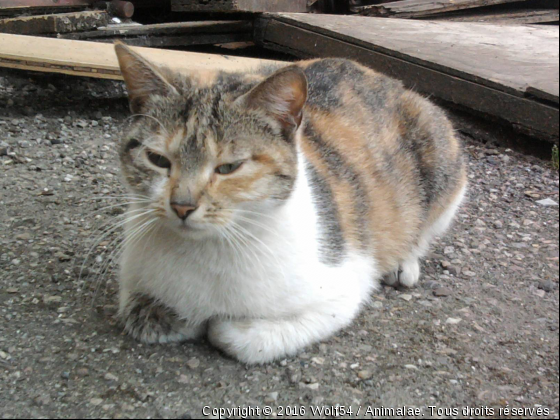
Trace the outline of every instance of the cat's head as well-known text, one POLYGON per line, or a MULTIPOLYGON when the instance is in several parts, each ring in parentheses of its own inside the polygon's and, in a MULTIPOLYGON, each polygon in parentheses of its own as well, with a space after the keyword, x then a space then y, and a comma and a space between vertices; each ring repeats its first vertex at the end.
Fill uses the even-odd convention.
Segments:
POLYGON ((293 190, 297 173, 296 134, 301 123, 303 108, 307 98, 307 81, 302 70, 295 66, 284 67, 265 79, 251 82, 251 77, 221 73, 196 76, 178 73, 154 65, 123 44, 117 44, 116 51, 128 91, 130 106, 133 116, 122 140, 121 157, 122 171, 129 188, 147 208, 153 210, 151 214, 179 232, 196 235, 218 233, 222 229, 265 214, 285 201, 293 190))

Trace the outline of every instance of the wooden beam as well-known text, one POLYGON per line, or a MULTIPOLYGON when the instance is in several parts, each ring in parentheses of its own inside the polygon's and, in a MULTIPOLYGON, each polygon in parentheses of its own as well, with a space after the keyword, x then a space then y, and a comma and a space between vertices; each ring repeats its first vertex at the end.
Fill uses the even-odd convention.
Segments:
POLYGON ((209 0, 205 1, 195 0, 171 0, 172 11, 177 12, 270 12, 308 12, 308 0, 209 0))
POLYGON ((558 88, 558 28, 495 27, 487 24, 462 24, 441 22, 408 21, 348 16, 278 14, 262 16, 257 22, 257 42, 268 48, 293 54, 301 58, 324 57, 342 57, 356 60, 376 70, 403 81, 406 86, 417 91, 507 122, 525 132, 544 139, 558 141, 559 133, 558 88))
POLYGON ((358 7, 354 10, 365 16, 405 18, 420 18, 441 13, 502 4, 522 2, 526 0, 404 0, 368 6, 358 7))
MULTIPOLYGON (((28 70, 52 73, 59 73, 80 76, 120 80, 122 78, 113 45, 102 43, 5 34, 0 34, 0 67, 28 70)), ((263 65, 277 63, 273 61, 228 56, 134 47, 140 53, 148 59, 157 64, 164 65, 176 71, 187 73, 203 71, 248 71, 263 65)))
POLYGON ((53 34, 92 30, 99 27, 106 26, 110 21, 110 17, 108 13, 104 11, 85 11, 79 12, 59 14, 27 16, 14 18, 0 19, 0 32, 13 34, 30 35, 53 34))
POLYGON ((120 39, 130 45, 150 47, 204 45, 212 45, 221 43, 246 42, 253 40, 252 21, 205 21, 201 22, 190 22, 157 24, 140 26, 136 25, 118 25, 101 28, 97 31, 67 34, 60 37, 68 39, 91 40, 102 42, 112 42, 116 39, 120 39))
POLYGON ((54 12, 59 13, 83 10, 91 6, 92 0, 0 0, 0 16, 10 16, 24 14, 35 14, 52 13, 54 12))
POLYGON ((498 11, 492 10, 478 10, 474 9, 471 13, 446 14, 429 17, 430 20, 442 20, 456 22, 494 23, 513 24, 525 24, 548 23, 558 22, 560 18, 560 14, 558 9, 552 9, 516 10, 504 12, 503 10, 498 11))
POLYGON ((93 2, 90 0, 0 0, 0 8, 17 8, 40 7, 57 7, 80 6, 88 6, 93 2))

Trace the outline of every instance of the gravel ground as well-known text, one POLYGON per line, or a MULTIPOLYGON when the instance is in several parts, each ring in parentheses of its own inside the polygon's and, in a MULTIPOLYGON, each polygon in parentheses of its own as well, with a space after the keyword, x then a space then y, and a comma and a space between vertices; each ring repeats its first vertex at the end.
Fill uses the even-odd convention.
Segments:
MULTIPOLYGON (((311 347, 297 357, 262 367, 247 367, 225 357, 204 342, 169 346, 143 346, 124 336, 114 318, 116 310, 116 269, 108 261, 118 235, 98 239, 104 224, 117 222, 123 210, 105 197, 121 194, 115 146, 127 112, 122 87, 117 83, 0 71, 0 418, 139 418, 198 418, 214 409, 247 406, 272 409, 272 416, 313 417, 312 407, 353 406, 352 417, 372 417, 370 408, 418 407, 417 417, 457 417, 522 418, 500 408, 528 408, 549 418, 559 417, 559 291, 559 207, 537 204, 545 198, 558 202, 559 176, 547 162, 465 139, 470 159, 470 195, 451 233, 437 245, 425 263, 423 285, 413 290, 382 289, 352 327, 325 343, 311 347), (78 274, 89 249, 93 249, 81 279, 78 274), (466 406, 479 411, 462 413, 466 406)), ((230 413, 223 417, 241 417, 241 413, 230 413)), ((316 417, 333 417, 341 411, 316 417)))

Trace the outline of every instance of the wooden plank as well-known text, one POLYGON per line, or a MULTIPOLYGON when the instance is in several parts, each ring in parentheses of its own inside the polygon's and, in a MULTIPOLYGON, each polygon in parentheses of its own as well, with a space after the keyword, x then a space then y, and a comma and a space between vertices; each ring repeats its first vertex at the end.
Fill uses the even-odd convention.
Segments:
POLYGON ((0 19, 0 32, 13 34, 32 35, 49 34, 64 33, 90 30, 107 25, 110 21, 110 17, 108 13, 104 11, 86 11, 79 12, 49 15, 28 16, 22 17, 4 19, 0 19))
POLYGON ((411 18, 419 18, 441 13, 501 4, 521 2, 525 0, 404 0, 368 6, 364 6, 355 8, 357 12, 365 16, 384 17, 411 18))
POLYGON ((0 8, 21 8, 23 9, 31 7, 55 7, 82 6, 87 6, 93 2, 89 0, 0 0, 0 8))
POLYGON ((173 35, 196 34, 235 33, 251 33, 253 26, 251 21, 235 20, 237 21, 211 21, 189 22, 169 23, 145 25, 114 25, 100 28, 96 31, 71 35, 79 38, 75 39, 89 38, 120 37, 128 37, 152 35, 173 35))
MULTIPOLYGON (((257 41, 266 47, 296 55, 302 58, 321 57, 342 57, 354 59, 374 69, 403 81, 407 87, 510 123, 523 131, 548 140, 558 140, 559 123, 558 98, 558 29, 552 29, 541 41, 556 43, 556 49, 550 52, 546 46, 537 44, 541 50, 535 54, 535 62, 524 62, 528 57, 527 50, 517 63, 515 51, 507 51, 509 45, 495 41, 497 34, 487 39, 489 24, 466 24, 393 20, 346 16, 302 15, 266 15, 257 21, 257 41), (506 67, 492 73, 491 56, 479 47, 481 43, 495 44, 495 61, 500 57, 508 58, 505 63, 506 67), (461 43, 461 37, 469 38, 465 26, 475 25, 474 32, 479 33, 483 41, 478 41, 478 49, 469 49, 469 43, 461 43), (518 70, 526 79, 520 81, 506 76, 515 75, 518 70), (489 80, 484 72, 473 71, 484 67, 490 74, 489 80), (555 102, 546 104, 539 101, 549 101, 553 97, 555 102), (429 49, 430 43, 434 51, 424 54, 429 49), (527 86, 533 86, 531 93, 527 92, 527 86), (468 73, 462 63, 469 64, 468 73), (535 95, 539 95, 538 100, 533 100, 535 95), (446 56, 450 61, 441 60, 446 56)), ((518 26, 506 27, 495 27, 494 31, 500 30, 500 38, 523 44, 524 31, 517 31, 518 26)), ((530 31, 540 32, 540 28, 524 28, 530 31)))
MULTIPOLYGON (((4 67, 53 73, 60 73, 72 75, 119 80, 122 78, 113 45, 93 42, 4 34, 0 34, 0 67, 4 67)), ((166 66, 176 71, 186 73, 221 70, 226 71, 248 71, 263 65, 277 63, 272 61, 229 56, 135 47, 137 51, 155 63, 166 66)))
POLYGON ((486 10, 483 11, 475 10, 471 13, 451 14, 446 14, 430 17, 429 20, 443 20, 457 22, 491 23, 496 24, 500 23, 507 24, 524 24, 547 23, 559 22, 560 14, 558 9, 535 9, 533 10, 517 10, 505 12, 504 11, 486 10))
POLYGON ((302 14, 277 14, 273 19, 346 41, 462 78, 519 96, 524 96, 527 88, 532 87, 558 98, 560 92, 559 67, 559 27, 548 27, 500 26, 484 24, 422 21, 410 21, 352 16, 341 16, 302 14))
POLYGON ((102 28, 96 31, 90 32, 67 34, 60 37, 67 39, 92 40, 103 42, 112 42, 116 39, 120 39, 130 45, 153 47, 161 47, 201 45, 212 45, 221 43, 246 42, 253 40, 252 31, 252 21, 205 21, 203 22, 189 22, 146 25, 119 25, 102 28))
POLYGON ((197 0, 171 0, 172 11, 177 12, 254 12, 258 13, 263 12, 287 12, 302 13, 308 11, 308 0, 207 0, 203 1, 197 0))
POLYGON ((11 16, 15 14, 37 14, 53 12, 66 12, 85 9, 91 5, 91 0, 0 0, 0 16, 11 16))

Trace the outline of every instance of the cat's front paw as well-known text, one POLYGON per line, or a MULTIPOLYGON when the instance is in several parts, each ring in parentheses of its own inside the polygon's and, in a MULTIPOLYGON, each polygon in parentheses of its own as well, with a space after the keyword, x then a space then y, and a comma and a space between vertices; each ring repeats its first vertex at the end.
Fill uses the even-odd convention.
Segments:
POLYGON ((396 288, 402 286, 407 288, 411 288, 417 285, 420 279, 420 267, 418 259, 411 259, 401 264, 398 270, 388 274, 383 278, 383 283, 396 288))
POLYGON ((208 332, 208 338, 211 344, 218 348, 228 355, 235 358, 244 363, 252 365, 269 363, 280 358, 285 357, 294 353, 293 349, 288 350, 283 341, 282 333, 278 331, 275 335, 275 328, 271 324, 264 320, 221 320, 217 319, 210 321, 208 332))
POLYGON ((129 299, 125 308, 121 311, 120 316, 126 332, 138 341, 148 344, 181 342, 194 339, 200 337, 205 331, 205 325, 195 326, 190 325, 185 321, 180 319, 174 311, 151 298, 142 294, 136 294, 129 299))

